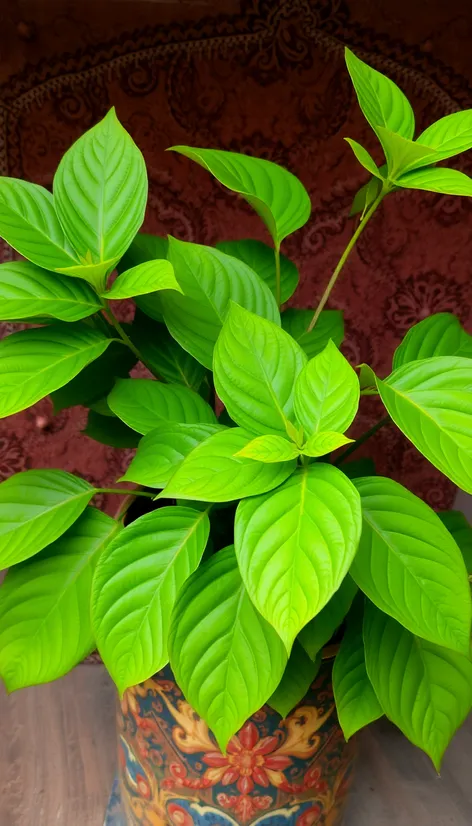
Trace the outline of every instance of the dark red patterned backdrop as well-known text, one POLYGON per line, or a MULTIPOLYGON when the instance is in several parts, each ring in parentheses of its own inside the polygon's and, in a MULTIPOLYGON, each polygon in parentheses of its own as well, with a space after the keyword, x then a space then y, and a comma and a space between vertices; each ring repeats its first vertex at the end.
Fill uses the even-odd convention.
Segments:
MULTIPOLYGON (((40 3, 31 1, 5 4, 1 40, 0 171, 49 186, 61 154, 112 105, 145 154, 151 186, 145 229, 203 243, 248 236, 264 238, 264 230, 249 209, 188 160, 163 152, 171 144, 183 143, 244 151, 279 162, 298 174, 310 193, 314 211, 307 226, 286 242, 284 251, 300 265, 301 284, 291 303, 303 308, 316 302, 353 228, 347 213, 354 194, 365 178, 342 137, 359 139, 377 156, 376 141, 360 115, 343 62, 344 43, 399 83, 413 101, 419 128, 450 111, 472 106, 470 40, 472 21, 467 2, 432 0, 385 2, 328 0, 249 0, 245 2, 172 2, 40 3)), ((393 350, 408 327, 434 311, 455 311, 466 325, 470 322, 471 200, 408 192, 392 195, 366 230, 333 295, 330 306, 345 310, 347 334, 343 352, 355 363, 367 361, 383 376, 389 371, 393 350)), ((53 418, 47 399, 32 409, 0 423, 0 478, 27 467, 60 466, 101 484, 117 477, 131 454, 98 445, 79 433, 85 418, 80 407, 53 418)), ((376 435, 374 443, 379 470, 405 482, 437 508, 450 505, 454 489, 391 427, 376 435)), ((364 429, 381 415, 376 400, 363 399, 357 430, 364 429)), ((472 159, 461 159, 459 168, 471 173, 472 159)))

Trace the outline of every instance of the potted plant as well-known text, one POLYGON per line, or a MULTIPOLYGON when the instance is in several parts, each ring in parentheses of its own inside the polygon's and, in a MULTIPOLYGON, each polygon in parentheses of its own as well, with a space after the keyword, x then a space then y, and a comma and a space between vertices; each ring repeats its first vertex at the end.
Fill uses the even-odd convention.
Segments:
POLYGON ((120 482, 133 482, 137 488, 111 487, 126 497, 115 519, 92 507, 97 488, 62 470, 28 470, 0 484, 0 565, 10 569, 0 590, 0 672, 8 691, 57 679, 97 647, 121 694, 120 767, 124 800, 130 824, 241 822, 274 818, 301 826, 336 823, 351 773, 353 733, 384 714, 429 755, 438 771, 447 744, 472 707, 472 667, 470 656, 472 530, 460 513, 439 514, 397 482, 377 475, 370 459, 350 460, 370 432, 354 441, 346 435, 363 395, 378 395, 392 421, 427 459, 463 490, 472 493, 472 340, 452 314, 438 313, 413 326, 394 353, 391 375, 379 379, 368 365, 351 366, 339 350, 343 335, 342 313, 324 307, 358 237, 385 197, 402 188, 471 196, 472 179, 437 163, 472 147, 472 110, 441 118, 414 141, 414 115, 408 100, 393 82, 346 51, 347 64, 362 110, 384 149, 385 163, 379 167, 359 142, 347 140, 370 179, 354 199, 354 232, 315 310, 280 309, 297 288, 297 267, 279 252, 283 239, 306 223, 310 213, 309 196, 297 177, 271 162, 215 149, 172 148, 207 169, 221 184, 245 198, 266 225, 273 247, 251 239, 208 246, 138 234, 146 207, 147 181, 143 157, 112 111, 68 150, 57 168, 52 192, 22 180, 0 179, 0 235, 26 259, 0 266, 1 318, 33 325, 0 342, 0 416, 10 416, 49 394, 62 406, 82 404, 89 408, 87 432, 93 439, 138 450, 120 482), (133 298, 137 308, 132 324, 120 324, 110 303, 133 298), (139 359, 154 378, 129 378, 129 371, 139 359))

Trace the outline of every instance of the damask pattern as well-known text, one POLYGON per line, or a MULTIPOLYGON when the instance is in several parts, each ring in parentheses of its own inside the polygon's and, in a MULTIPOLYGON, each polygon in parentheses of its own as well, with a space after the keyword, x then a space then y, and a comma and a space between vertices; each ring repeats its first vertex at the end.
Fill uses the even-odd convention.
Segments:
MULTIPOLYGON (((342 138, 349 135, 362 142, 378 160, 376 141, 358 110, 343 62, 342 49, 346 43, 380 70, 388 72, 407 92, 417 113, 418 129, 448 112, 472 105, 470 82, 434 55, 426 44, 409 45, 379 32, 383 12, 372 2, 368 16, 360 17, 355 3, 347 0, 245 0, 237 13, 208 11, 208 16, 126 31, 108 41, 88 43, 79 27, 76 53, 50 55, 16 75, 0 88, 0 165, 2 172, 50 186, 60 155, 112 105, 144 152, 150 176, 150 194, 145 229, 203 243, 243 237, 265 238, 263 227, 245 204, 214 183, 202 169, 164 150, 173 144, 184 143, 245 151, 285 164, 302 179, 312 198, 313 213, 306 227, 287 240, 284 250, 300 267, 301 283, 291 303, 298 308, 312 305, 319 297, 353 227, 348 212, 354 193, 366 179, 342 138)), ((394 349, 409 326, 435 311, 456 311, 466 326, 471 323, 469 263, 472 251, 470 233, 471 200, 407 192, 392 194, 366 230, 332 296, 331 305, 345 312, 347 335, 343 350, 353 363, 368 362, 383 376, 388 374, 394 349)), ((1 423, 1 438, 10 444, 0 469, 55 466, 81 473, 103 485, 123 470, 127 458, 119 451, 97 445, 79 433, 85 419, 80 408, 53 417, 48 401, 1 423)), ((373 445, 379 471, 402 481, 438 509, 450 506, 454 487, 420 457, 393 427, 378 432, 373 445)), ((377 402, 364 398, 355 435, 382 415, 377 402)), ((407 1, 396 3, 396 15, 408 19, 407 1)), ((458 165, 470 174, 472 161, 465 157, 458 165)))

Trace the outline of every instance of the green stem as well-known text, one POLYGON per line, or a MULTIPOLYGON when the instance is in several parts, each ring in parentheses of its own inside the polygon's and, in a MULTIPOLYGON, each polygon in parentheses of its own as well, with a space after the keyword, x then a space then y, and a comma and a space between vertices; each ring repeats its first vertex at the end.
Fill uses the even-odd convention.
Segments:
POLYGON ((347 245, 332 275, 317 307, 307 330, 308 333, 314 328, 324 307, 349 256, 363 230, 381 202, 386 193, 386 189, 383 187, 380 193, 367 212, 364 218, 359 224, 347 245))
POLYGON ((274 249, 275 261, 276 288, 276 301, 279 308, 281 304, 281 275, 280 252, 280 245, 276 244, 274 249))
POLYGON ((153 499, 155 498, 155 494, 150 492, 141 491, 125 489, 113 488, 95 488, 95 493, 116 494, 128 496, 132 495, 135 496, 141 496, 153 499))
POLYGON ((337 467, 342 463, 369 439, 380 429, 391 422, 390 416, 386 416, 370 428, 343 452, 338 458, 335 463, 337 467))
POLYGON ((147 368, 156 378, 160 378, 156 373, 151 364, 147 362, 139 350, 134 344, 123 328, 111 309, 107 301, 103 309, 104 314, 108 320, 120 337, 122 341, 147 368))

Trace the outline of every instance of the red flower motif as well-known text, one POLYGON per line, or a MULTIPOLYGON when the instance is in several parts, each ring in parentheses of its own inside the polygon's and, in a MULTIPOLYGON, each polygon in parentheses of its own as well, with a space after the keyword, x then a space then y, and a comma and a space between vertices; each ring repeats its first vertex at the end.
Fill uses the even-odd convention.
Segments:
POLYGON ((296 826, 316 826, 322 813, 321 806, 314 804, 303 812, 297 819, 296 826))
POLYGON ((247 822, 259 811, 269 809, 273 802, 272 798, 268 795, 250 797, 247 795, 228 795, 224 793, 217 794, 217 802, 225 809, 233 810, 235 814, 242 823, 247 822))
POLYGON ((280 746, 276 736, 259 737, 257 727, 251 722, 247 722, 238 735, 233 736, 228 745, 226 756, 219 752, 207 752, 202 759, 210 768, 206 770, 205 775, 213 784, 220 782, 225 786, 236 782, 238 790, 243 796, 253 791, 255 783, 266 788, 270 785, 280 785, 285 779, 281 772, 293 763, 288 756, 270 755, 280 746))

